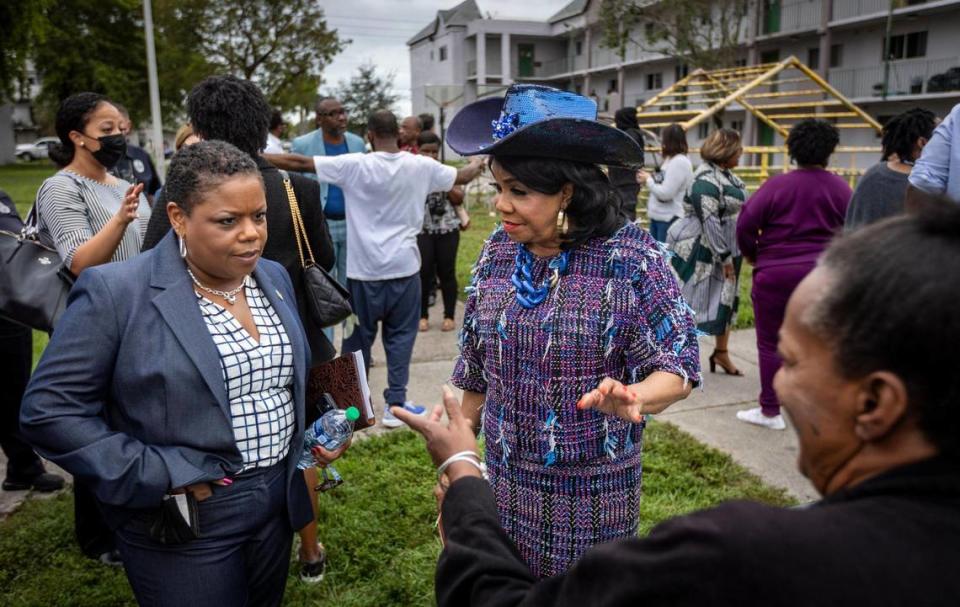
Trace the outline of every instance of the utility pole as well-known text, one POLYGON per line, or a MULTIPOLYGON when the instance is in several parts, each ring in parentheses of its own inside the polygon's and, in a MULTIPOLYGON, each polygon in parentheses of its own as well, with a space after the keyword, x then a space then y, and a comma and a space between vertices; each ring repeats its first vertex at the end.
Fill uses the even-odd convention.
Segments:
POLYGON ((165 178, 164 147, 160 106, 155 47, 154 42, 151 0, 144 0, 143 4, 145 36, 147 57, 149 92, 153 131, 152 142, 152 154, 155 166, 161 178, 165 178))
POLYGON ((884 72, 882 88, 882 99, 886 100, 888 95, 891 47, 891 37, 894 7, 896 0, 890 0, 889 8, 886 23, 886 29, 884 41, 884 72))

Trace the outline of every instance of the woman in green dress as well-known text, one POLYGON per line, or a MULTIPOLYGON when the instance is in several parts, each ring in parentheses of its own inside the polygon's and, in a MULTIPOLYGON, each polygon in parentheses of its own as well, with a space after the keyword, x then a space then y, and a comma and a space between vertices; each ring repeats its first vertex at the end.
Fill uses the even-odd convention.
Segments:
POLYGON ((737 218, 746 199, 746 191, 743 183, 731 170, 738 165, 742 150, 739 133, 729 129, 719 129, 711 134, 703 144, 700 154, 703 162, 694 173, 693 181, 684 201, 685 217, 674 223, 668 231, 667 245, 673 251, 672 266, 681 282, 683 297, 695 311, 698 330, 704 334, 716 336, 715 348, 709 359, 711 373, 715 372, 717 364, 729 375, 742 375, 730 358, 728 348, 730 327, 737 314, 739 273, 742 259, 736 240, 737 218))

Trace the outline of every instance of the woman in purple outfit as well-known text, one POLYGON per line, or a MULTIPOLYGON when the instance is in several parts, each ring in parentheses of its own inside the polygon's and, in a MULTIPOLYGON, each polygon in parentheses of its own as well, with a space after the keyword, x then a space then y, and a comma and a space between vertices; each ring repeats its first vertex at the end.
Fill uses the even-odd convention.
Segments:
POLYGON ((761 379, 760 407, 739 411, 736 417, 742 421, 782 431, 785 425, 773 387, 774 376, 782 363, 777 351, 778 336, 788 298, 801 280, 812 270, 817 259, 835 235, 841 231, 852 191, 843 179, 824 170, 839 140, 838 130, 827 122, 809 119, 794 125, 787 139, 787 150, 799 169, 769 178, 743 206, 737 225, 737 239, 741 252, 754 266, 752 292, 761 379))
POLYGON ((637 533, 639 513, 642 443, 645 414, 657 413, 686 396, 699 379, 699 356, 693 318, 666 263, 664 251, 647 232, 621 217, 619 196, 597 163, 635 168, 639 164, 640 148, 627 134, 596 122, 596 105, 586 97, 538 85, 513 85, 503 99, 485 99, 465 107, 450 124, 447 142, 460 154, 490 154, 501 225, 488 240, 475 267, 460 339, 460 355, 451 381, 464 390, 463 411, 486 436, 485 458, 503 526, 536 576, 547 577, 564 572, 589 546, 637 533), (580 407, 619 401, 632 409, 630 421, 580 407))

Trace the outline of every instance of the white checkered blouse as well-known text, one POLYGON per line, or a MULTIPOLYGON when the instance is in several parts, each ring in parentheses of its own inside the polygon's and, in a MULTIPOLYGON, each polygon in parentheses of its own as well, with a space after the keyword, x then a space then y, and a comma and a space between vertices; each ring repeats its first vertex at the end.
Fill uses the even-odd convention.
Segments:
POLYGON ((231 413, 234 436, 244 464, 243 471, 278 464, 287 455, 295 423, 292 388, 294 375, 293 352, 290 340, 277 314, 252 276, 248 276, 245 285, 246 300, 260 334, 259 345, 229 311, 197 293, 197 298, 206 325, 219 352, 222 371, 231 413))

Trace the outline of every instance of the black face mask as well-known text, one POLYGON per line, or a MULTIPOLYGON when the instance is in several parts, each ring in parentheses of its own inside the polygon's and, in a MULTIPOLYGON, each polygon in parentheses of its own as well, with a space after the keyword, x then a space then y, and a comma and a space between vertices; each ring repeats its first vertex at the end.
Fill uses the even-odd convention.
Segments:
POLYGON ((113 168, 126 153, 127 147, 126 138, 122 133, 112 135, 102 136, 96 139, 100 144, 100 149, 91 153, 98 162, 108 170, 113 168))

